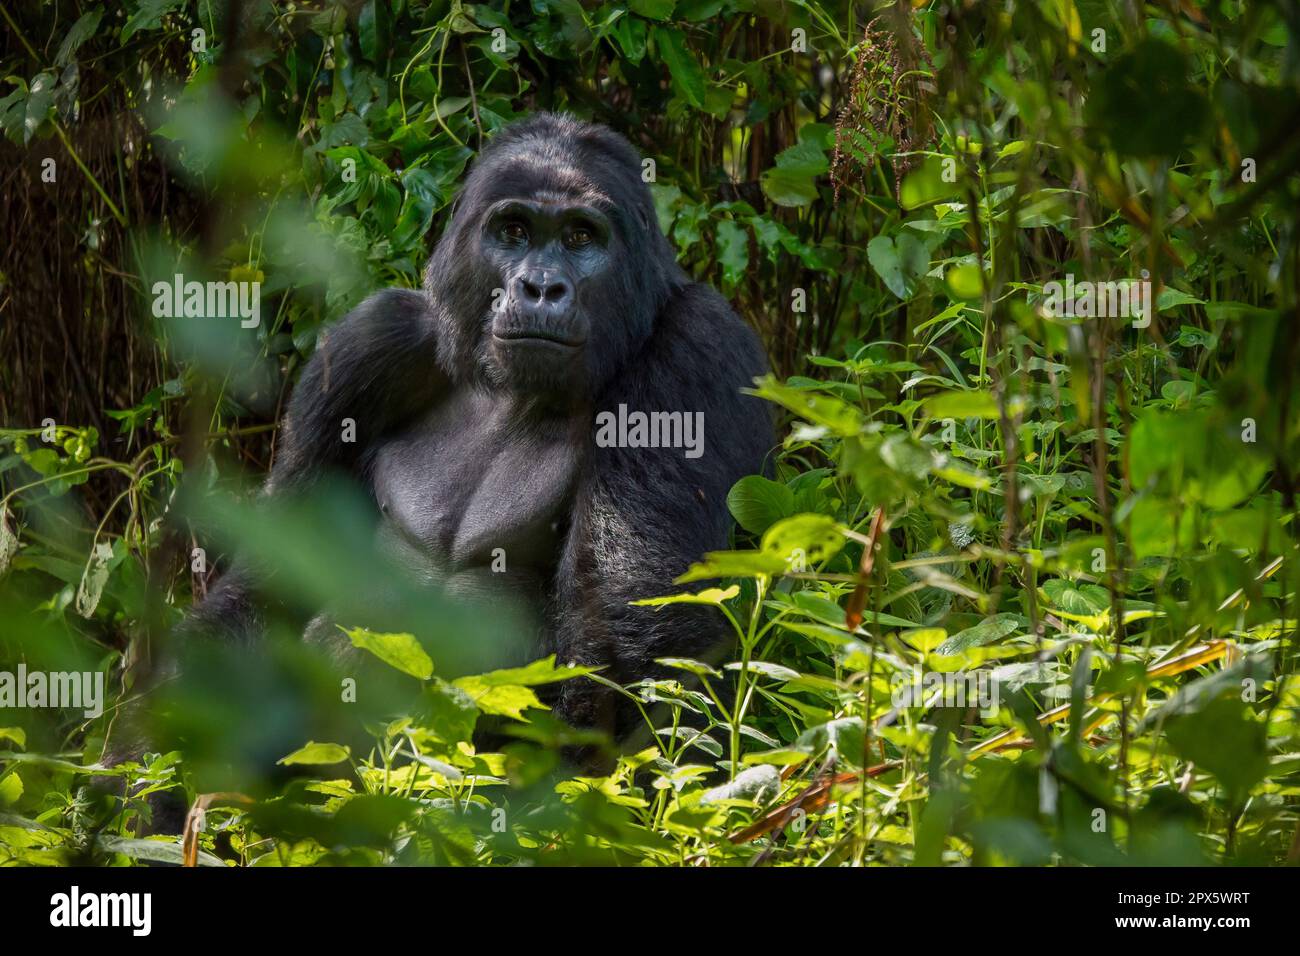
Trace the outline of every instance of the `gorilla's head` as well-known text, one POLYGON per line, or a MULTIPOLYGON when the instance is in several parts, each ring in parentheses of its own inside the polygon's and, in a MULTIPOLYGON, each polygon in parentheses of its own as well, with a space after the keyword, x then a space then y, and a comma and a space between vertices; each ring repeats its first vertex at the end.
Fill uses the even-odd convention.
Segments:
POLYGON ((481 153, 453 207, 451 219, 428 264, 424 281, 438 327, 439 362, 453 379, 532 393, 592 394, 608 381, 649 337, 657 314, 683 276, 660 229, 637 153, 625 139, 607 128, 545 112, 504 127, 481 153))

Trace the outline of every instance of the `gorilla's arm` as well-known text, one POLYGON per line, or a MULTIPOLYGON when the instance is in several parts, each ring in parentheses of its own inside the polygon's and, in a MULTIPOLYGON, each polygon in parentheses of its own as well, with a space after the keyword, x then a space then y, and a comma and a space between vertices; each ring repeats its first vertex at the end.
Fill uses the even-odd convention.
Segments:
POLYGON ((371 296, 323 335, 293 392, 282 431, 281 444, 268 487, 269 491, 300 490, 320 475, 343 470, 358 477, 364 453, 395 426, 429 405, 444 382, 436 362, 434 329, 423 292, 389 288, 371 296), (344 419, 352 419, 356 425, 356 442, 342 441, 344 419))
MULTIPOLYGON (((340 472, 364 483, 367 454, 387 432, 430 404, 446 382, 436 363, 434 329, 423 292, 392 288, 372 295, 324 333, 294 389, 281 431, 278 453, 264 493, 272 495, 301 494, 323 475, 340 472), (345 419, 354 422, 354 441, 344 441, 345 419)), ((194 609, 182 627, 186 633, 218 634, 237 640, 255 640, 263 633, 263 611, 270 597, 260 592, 264 575, 249 564, 237 562, 201 604, 194 609)))
MULTIPOLYGON (((330 471, 346 473, 365 483, 366 454, 386 432, 417 411, 446 380, 435 364, 433 331, 423 293, 392 288, 371 296, 325 333, 301 375, 285 416, 277 458, 264 494, 285 495, 302 493, 317 479, 330 471), (355 442, 342 441, 344 418, 355 421, 355 442)), ((197 604, 172 634, 173 646, 161 649, 136 688, 143 690, 177 671, 174 649, 196 635, 242 644, 258 643, 264 634, 269 612, 297 618, 266 586, 271 573, 240 556, 203 601, 197 604)), ((111 766, 140 756, 149 746, 144 727, 148 704, 143 694, 127 707, 113 728, 103 758, 111 766)), ((165 794, 152 799, 156 832, 179 832, 185 809, 165 794)))
MULTIPOLYGON (((671 582, 708 551, 726 548, 730 520, 725 499, 731 485, 745 475, 760 472, 774 440, 771 412, 761 399, 740 394, 767 367, 758 339, 714 289, 695 283, 679 289, 659 315, 656 330, 642 353, 631 358, 615 385, 596 403, 596 410, 616 411, 620 402, 630 410, 703 412, 705 442, 702 457, 690 459, 678 448, 590 448, 591 461, 575 500, 573 520, 557 577, 555 612, 559 661, 606 665, 605 675, 622 683, 663 671, 652 662, 662 656, 702 656, 725 641, 731 632, 723 617, 713 608, 683 605, 654 608, 629 606, 630 601, 685 590, 671 582)), ((565 681, 557 707, 563 717, 580 725, 600 725, 623 734, 627 726, 610 727, 614 712, 624 710, 592 681, 565 681)))

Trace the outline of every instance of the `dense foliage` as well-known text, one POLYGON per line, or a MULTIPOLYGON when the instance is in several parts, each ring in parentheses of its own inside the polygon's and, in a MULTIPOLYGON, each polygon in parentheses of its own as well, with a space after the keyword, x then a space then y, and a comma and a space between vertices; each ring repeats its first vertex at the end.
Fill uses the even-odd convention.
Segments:
POLYGON ((206 813, 186 849, 200 864, 457 863, 846 864, 1282 862, 1300 855, 1300 734, 1295 642, 1300 424, 1297 210, 1300 206, 1300 9, 1293 3, 1070 0, 900 4, 754 0, 225 2, 202 0, 71 1, 3 7, 4 250, 0 258, 0 670, 98 671, 111 689, 104 715, 0 707, 0 863, 47 864, 181 858, 177 839, 139 837, 150 790, 176 788, 206 813), (541 108, 573 111, 623 131, 645 156, 661 222, 689 272, 716 285, 765 336, 775 373, 755 386, 784 416, 773 478, 747 477, 731 491, 735 549, 705 556, 659 598, 713 604, 737 632, 726 664, 674 660, 684 679, 629 686, 658 733, 602 776, 576 776, 559 755, 582 737, 548 719, 534 688, 558 680, 603 680, 547 662, 482 674, 451 674, 440 662, 506 624, 449 608, 431 634, 383 635, 351 621, 351 640, 391 666, 413 701, 319 740, 310 716, 338 684, 289 640, 260 657, 215 658, 204 691, 159 704, 188 746, 113 771, 144 791, 123 802, 88 787, 134 671, 239 547, 277 567, 277 586, 306 602, 371 580, 345 490, 308 512, 264 513, 253 505, 286 391, 327 325, 383 285, 413 285, 474 151, 508 120, 541 108), (157 315, 151 289, 176 274, 261 282, 261 324, 157 315), (302 738, 270 755, 301 773, 267 781, 238 762, 301 726, 302 738), (1149 312, 1115 308, 1123 280, 1148 283, 1149 312), (945 674, 981 695, 954 703, 945 674), (490 723, 492 749, 471 742, 490 723))

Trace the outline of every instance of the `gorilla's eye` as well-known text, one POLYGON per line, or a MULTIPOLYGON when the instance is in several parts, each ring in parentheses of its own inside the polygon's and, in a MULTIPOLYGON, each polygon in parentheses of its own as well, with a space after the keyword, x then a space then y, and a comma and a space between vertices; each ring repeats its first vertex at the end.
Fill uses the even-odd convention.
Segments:
POLYGON ((528 233, 524 225, 516 221, 511 221, 504 224, 500 230, 500 237, 507 242, 514 244, 524 243, 528 241, 528 233))
POLYGON ((566 244, 571 248, 578 249, 583 248, 589 245, 594 241, 594 237, 591 231, 584 227, 579 226, 570 231, 566 240, 566 244))

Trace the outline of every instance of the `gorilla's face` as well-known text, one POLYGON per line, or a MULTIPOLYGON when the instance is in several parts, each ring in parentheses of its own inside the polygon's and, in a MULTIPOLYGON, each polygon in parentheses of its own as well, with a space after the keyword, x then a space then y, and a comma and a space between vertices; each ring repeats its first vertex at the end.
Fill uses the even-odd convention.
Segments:
POLYGON ((425 285, 437 331, 438 362, 452 379, 575 403, 589 400, 614 379, 651 338, 656 316, 676 288, 687 281, 658 227, 651 195, 642 179, 640 159, 625 139, 605 128, 563 116, 540 114, 502 129, 478 159, 456 203, 451 220, 426 268, 425 285))
POLYGON ((595 331, 591 310, 602 300, 601 288, 609 282, 613 259, 611 248, 613 233, 609 218, 594 206, 570 199, 533 197, 528 199, 504 199, 493 204, 484 215, 479 248, 490 269, 500 277, 487 325, 490 336, 484 347, 496 380, 527 391, 541 390, 583 374, 589 337, 595 331))

